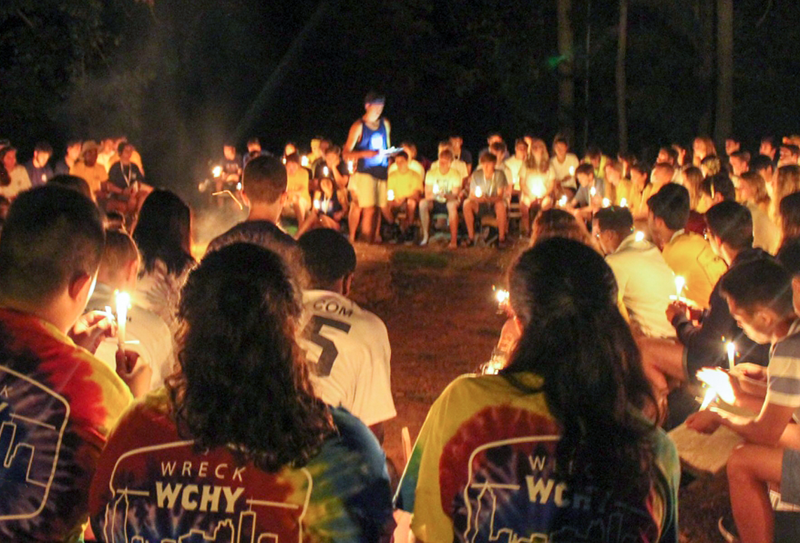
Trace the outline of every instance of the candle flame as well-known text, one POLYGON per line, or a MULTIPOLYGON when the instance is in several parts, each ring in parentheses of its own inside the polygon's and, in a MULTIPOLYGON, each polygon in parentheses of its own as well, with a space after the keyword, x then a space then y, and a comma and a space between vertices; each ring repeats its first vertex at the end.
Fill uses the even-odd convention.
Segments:
POLYGON ((620 206, 623 207, 627 207, 627 200, 626 198, 622 198, 620 201, 620 206))
POLYGON ((308 156, 305 155, 301 157, 301 166, 306 167, 309 165, 309 160, 308 156))
POLYGON ((495 293, 495 296, 499 304, 503 304, 508 302, 510 296, 508 291, 503 289, 497 289, 495 293))
POLYGON ((388 201, 394 201, 395 197, 395 194, 393 190, 391 189, 389 189, 387 193, 387 197, 388 201))
POLYGON ((697 379, 707 385, 713 390, 715 395, 722 399, 725 403, 733 404, 736 398, 731 384, 730 377, 725 371, 717 368, 703 368, 696 373, 697 379))
POLYGON ((222 167, 218 165, 216 166, 214 166, 212 170, 212 173, 215 178, 220 177, 222 173, 222 167))
POLYGON ((597 191, 595 187, 591 187, 590 190, 590 194, 593 198, 596 195, 597 191))
POLYGON ((567 196, 563 196, 559 199, 558 204, 558 205, 562 207, 566 205, 567 203, 567 196))
POLYGON ((635 236, 635 240, 636 242, 640 242, 644 240, 645 239, 645 235, 644 232, 640 231, 636 231, 635 236))
POLYGON ((701 411, 704 410, 716 399, 717 395, 716 391, 712 388, 708 388, 706 392, 702 403, 700 409, 701 411))
POLYGON ((602 207, 605 208, 609 207, 610 205, 610 200, 607 198, 603 198, 602 203, 602 207))
POLYGON ((319 200, 315 199, 313 205, 314 209, 318 211, 319 210, 320 210, 321 205, 319 200))
POLYGON ((329 169, 326 165, 324 168, 323 166, 323 175, 327 177, 329 174, 329 169))
POLYGON ((130 295, 126 292, 122 291, 115 291, 116 318, 118 327, 118 332, 117 336, 120 349, 122 349, 125 343, 126 328, 127 322, 127 314, 130 307, 131 301, 130 295))
POLYGON ((681 295, 686 283, 686 281, 685 277, 681 276, 676 276, 675 279, 675 283, 677 299, 680 299, 681 295))
POLYGON ((734 342, 727 342, 726 347, 728 362, 729 369, 733 369, 735 359, 736 351, 736 347, 734 342))

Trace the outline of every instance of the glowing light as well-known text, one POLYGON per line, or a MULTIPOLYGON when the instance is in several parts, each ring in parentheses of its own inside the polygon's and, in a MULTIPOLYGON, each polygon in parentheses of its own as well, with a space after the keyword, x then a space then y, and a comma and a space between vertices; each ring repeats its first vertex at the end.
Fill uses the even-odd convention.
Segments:
POLYGON ((476 187, 475 190, 475 194, 476 198, 481 198, 482 196, 482 191, 481 187, 476 187))
POLYGON ((498 303, 500 304, 504 304, 508 302, 509 298, 509 293, 507 290, 501 289, 497 289, 495 293, 495 297, 498 303))
POLYGON ((735 363, 736 347, 734 342, 727 342, 726 347, 728 363, 728 369, 733 369, 735 363))
POLYGON ((732 404, 735 402, 735 394, 732 387, 729 375, 724 371, 720 369, 707 368, 703 368, 696 373, 697 379, 707 385, 713 390, 715 395, 722 399, 725 403, 732 404))
POLYGON ((313 203, 313 206, 315 210, 319 211, 321 207, 321 205, 319 200, 315 199, 313 203))
POLYGON ((309 163, 309 159, 308 156, 305 155, 301 157, 301 166, 306 167, 308 167, 309 163))
POLYGON ((438 184, 434 184, 433 189, 432 188, 433 192, 434 195, 438 195, 440 191, 439 185, 438 184))
POLYGON ((603 198, 602 203, 602 207, 605 208, 609 207, 610 205, 610 200, 607 198, 603 198))
POLYGON ((241 190, 242 188, 242 183, 240 182, 238 182, 236 186, 236 190, 241 190))
POLYGON ((717 395, 716 391, 712 388, 708 388, 706 392, 702 403, 700 409, 701 411, 704 410, 716 399, 717 395))
POLYGON ((595 187, 591 187, 590 190, 590 196, 592 197, 596 196, 597 191, 595 187))
POLYGON ((354 172, 354 161, 352 160, 348 160, 347 164, 348 172, 351 174, 355 173, 354 172))
POLYGON ((131 302, 130 295, 123 291, 115 291, 116 318, 118 327, 117 337, 119 349, 124 349, 125 341, 128 310, 131 302))
POLYGON ((623 207, 627 207, 628 205, 627 200, 626 198, 622 198, 620 201, 620 206, 623 207))
POLYGON ((640 242, 644 240, 645 239, 645 235, 644 232, 640 231, 636 231, 635 236, 635 240, 636 242, 640 242))
POLYGON ((213 176, 216 178, 220 177, 222 174, 222 167, 218 165, 213 167, 212 172, 213 176))
POLYGON ((282 163, 285 165, 287 161, 286 162, 286 157, 283 157, 282 159, 282 163))
POLYGON ((370 139, 370 149, 375 150, 383 150, 385 148, 383 135, 379 133, 374 133, 370 139))
POLYGON ((389 189, 387 193, 387 197, 388 201, 394 201, 395 197, 395 194, 393 190, 391 189, 389 189))
POLYGON ((529 178, 528 183, 529 190, 532 195, 536 198, 543 198, 546 192, 545 182, 544 177, 540 175, 536 175, 529 178))
POLYGON ((681 295, 686 283, 685 277, 681 276, 676 276, 674 281, 676 289, 676 296, 678 300, 681 298, 681 295))
POLYGON ((567 196, 565 195, 558 200, 558 204, 560 207, 564 207, 567 203, 567 196))
POLYGON ((323 169, 323 174, 326 178, 329 175, 330 171, 328 167, 326 166, 324 166, 323 169))
POLYGON ((570 166, 569 168, 569 172, 570 176, 574 176, 575 172, 575 168, 574 166, 570 166))

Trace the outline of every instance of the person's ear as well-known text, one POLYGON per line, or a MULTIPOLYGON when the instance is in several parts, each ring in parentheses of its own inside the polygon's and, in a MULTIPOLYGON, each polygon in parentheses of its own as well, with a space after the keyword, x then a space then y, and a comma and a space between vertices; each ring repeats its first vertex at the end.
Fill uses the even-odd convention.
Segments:
POLYGON ((81 273, 73 278, 69 284, 68 289, 69 297, 74 300, 88 300, 92 293, 93 292, 96 278, 96 274, 92 276, 85 273, 81 273))
POLYGON ((138 275, 139 267, 139 259, 133 259, 126 264, 125 271, 125 286, 130 289, 132 289, 135 287, 136 281, 138 275))
POLYGON ((348 297, 352 287, 352 282, 354 274, 349 272, 343 279, 342 284, 342 296, 348 297))

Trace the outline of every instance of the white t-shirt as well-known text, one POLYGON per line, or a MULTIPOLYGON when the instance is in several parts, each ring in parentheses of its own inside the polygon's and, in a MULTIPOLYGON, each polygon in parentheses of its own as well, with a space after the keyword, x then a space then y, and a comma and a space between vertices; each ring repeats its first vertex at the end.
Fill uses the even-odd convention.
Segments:
POLYGON ((303 297, 306 324, 300 344, 305 350, 312 384, 317 395, 329 405, 344 407, 369 427, 397 416, 391 392, 390 373, 390 363, 391 351, 386 326, 376 315, 361 308, 352 301, 341 295, 330 291, 310 290, 304 292, 303 297))
POLYGON ((638 324, 643 333, 648 337, 667 338, 675 337, 675 330, 666 317, 666 310, 670 302, 670 296, 675 294, 674 275, 656 246, 647 240, 635 241, 635 234, 631 234, 623 240, 615 252, 605 258, 614 273, 622 299, 632 321, 638 324))
POLYGON ((26 169, 21 165, 17 164, 17 166, 9 173, 10 183, 8 186, 0 186, 0 195, 12 200, 21 192, 31 189, 31 183, 26 169))
POLYGON ((796 421, 800 420, 800 320, 795 320, 791 326, 787 336, 779 342, 773 345, 768 366, 768 385, 765 402, 787 407, 795 408, 793 416, 796 421))
POLYGON ((572 153, 567 153, 564 162, 559 162, 557 156, 551 157, 550 161, 555 173, 555 178, 560 181, 566 177, 573 177, 573 179, 563 183, 563 186, 568 187, 576 188, 576 184, 574 178, 574 173, 580 164, 576 155, 572 153))

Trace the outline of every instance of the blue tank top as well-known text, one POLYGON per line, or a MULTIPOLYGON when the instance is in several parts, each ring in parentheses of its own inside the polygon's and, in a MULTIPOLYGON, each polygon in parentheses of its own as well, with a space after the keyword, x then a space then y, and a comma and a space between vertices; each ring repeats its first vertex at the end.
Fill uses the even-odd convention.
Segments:
MULTIPOLYGON (((357 150, 384 150, 388 148, 386 126, 384 120, 380 119, 378 128, 374 131, 362 121, 362 131, 361 138, 354 148, 357 150)), ((365 158, 359 159, 357 167, 357 172, 369 174, 377 179, 386 180, 388 177, 388 156, 384 155, 378 155, 371 158, 365 158)))

